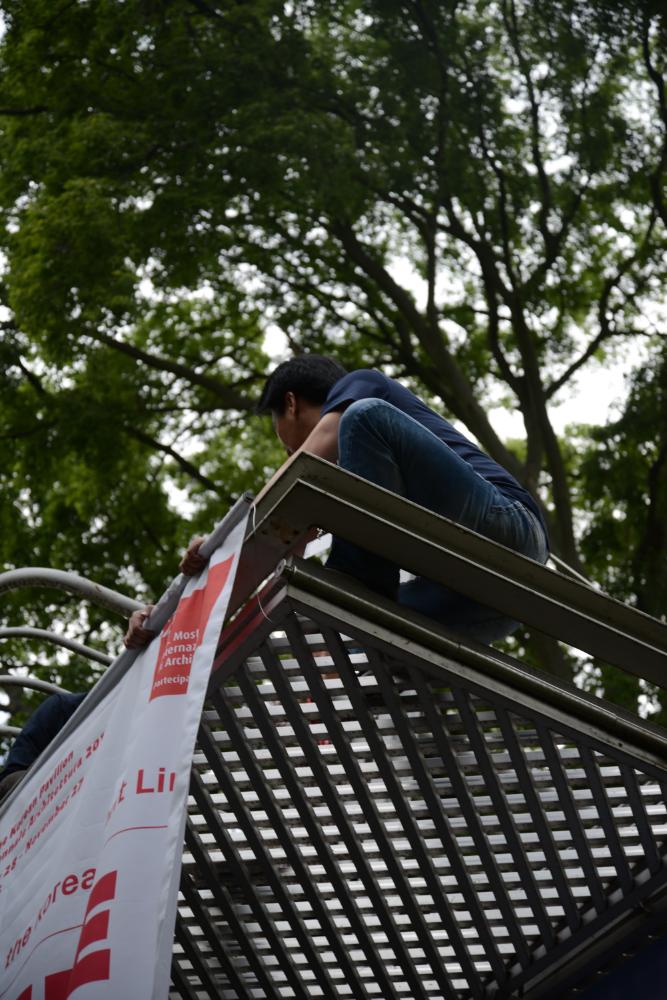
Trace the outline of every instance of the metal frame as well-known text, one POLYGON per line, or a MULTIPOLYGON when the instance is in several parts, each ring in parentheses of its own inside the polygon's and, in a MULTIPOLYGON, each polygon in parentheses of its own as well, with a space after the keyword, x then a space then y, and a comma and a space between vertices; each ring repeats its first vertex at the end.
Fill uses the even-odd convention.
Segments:
MULTIPOLYGON (((449 585, 455 579, 458 590, 526 624, 662 687, 667 676, 667 625, 596 590, 593 586, 548 568, 315 456, 300 452, 254 504, 230 605, 230 614, 236 612, 313 527, 332 532, 395 561, 407 569, 449 585)), ((25 586, 57 587, 125 615, 142 607, 141 603, 70 572, 28 567, 0 574, 0 592, 25 586)), ((253 498, 247 493, 237 503, 238 509, 247 509, 253 498)))
MULTIPOLYGON (((111 607, 123 616, 145 606, 139 603, 72 573, 34 568, 24 570, 14 570, 0 575, 0 591, 13 589, 28 585, 56 587, 77 595, 86 597, 94 603, 111 607)), ((98 681, 33 767, 41 766, 44 761, 56 754, 59 748, 80 723, 100 702, 132 666, 138 654, 138 649, 124 649, 98 681)), ((159 633, 176 608, 188 579, 180 573, 170 584, 153 609, 144 626, 159 633)), ((237 523, 246 517, 251 500, 250 494, 244 494, 230 509, 201 546, 200 553, 207 559, 237 523)), ((0 803, 0 816, 11 804, 13 792, 0 803)))
POLYGON ((70 691, 53 683, 29 676, 19 676, 18 675, 0 675, 0 686, 18 686, 51 694, 66 694, 70 691))
POLYGON ((662 687, 667 677, 667 625, 574 579, 554 571, 461 526, 312 455, 300 453, 258 500, 246 541, 244 562, 238 574, 230 608, 236 610, 313 526, 335 533, 373 552, 380 553, 410 571, 449 585, 455 580, 457 590, 566 643, 662 687))
POLYGON ((197 996, 284 996, 265 987, 269 972, 299 997, 470 998, 565 1000, 575 987, 641 939, 667 928, 667 736, 622 712, 617 719, 595 699, 557 681, 538 681, 520 664, 489 649, 462 647, 427 620, 361 598, 362 588, 343 588, 318 568, 298 561, 273 582, 226 628, 202 721, 194 769, 179 925, 193 928, 187 967, 180 949, 174 956, 174 996, 187 996, 180 982, 197 996), (241 989, 219 965, 206 964, 212 941, 225 950, 241 989))
POLYGON ((108 667, 112 661, 112 657, 93 648, 85 645, 67 637, 45 629, 24 626, 22 627, 14 627, 0 628, 0 640, 19 638, 37 639, 63 647, 83 657, 108 667))
MULTIPOLYGON (((232 620, 221 638, 195 752, 172 974, 175 997, 277 998, 351 997, 355 1000, 456 1000, 564 1000, 590 976, 667 926, 667 739, 663 731, 491 649, 460 641, 452 634, 353 583, 344 587, 319 567, 294 560, 254 597, 250 596, 313 526, 332 532, 432 579, 446 583, 516 619, 661 686, 667 674, 667 625, 319 459, 301 453, 259 498, 253 510, 231 601, 232 620)), ((16 570, 0 576, 0 591, 26 585, 59 586, 126 614, 141 605, 76 576, 49 570, 16 570)), ((46 753, 51 753, 132 664, 133 653, 120 656, 46 753)), ((185 581, 177 578, 150 618, 157 630, 172 611, 185 581)), ((203 547, 207 553, 251 502, 244 496, 203 547)))
MULTIPOLYGON (((530 701, 535 708, 548 704, 553 717, 559 717, 565 724, 574 717, 589 729, 591 735, 600 734, 632 747, 635 755, 645 755, 658 765, 667 758, 667 736, 664 729, 653 725, 629 711, 583 691, 575 685, 528 666, 492 647, 461 640, 434 621, 383 598, 351 580, 343 587, 320 566, 296 558, 283 564, 282 576, 296 592, 303 588, 308 594, 308 604, 314 613, 333 603, 345 612, 351 623, 370 623, 373 629, 383 627, 394 633, 397 647, 409 651, 417 645, 434 651, 457 662, 462 677, 469 668, 482 671, 488 690, 494 690, 498 681, 530 701)), ((223 637, 214 669, 223 668, 227 646, 235 633, 229 628, 223 637)))
POLYGON ((40 567, 28 567, 6 571, 0 574, 0 593, 28 586, 59 589, 87 599, 96 604, 128 617, 133 611, 143 608, 142 603, 128 597, 72 572, 40 567))
MULTIPOLYGON (((113 595, 113 609, 124 613, 128 612, 130 599, 65 571, 49 571, 45 576, 39 568, 26 571, 13 571, 0 575, 0 581, 4 576, 4 585, 0 590, 9 590, 27 585, 56 586, 60 589, 88 597, 94 596, 98 601, 101 593, 103 606, 111 608, 111 595, 113 595), (64 587, 66 581, 68 586, 64 587)), ((108 667, 112 661, 112 657, 69 638, 45 629, 24 626, 0 628, 0 641, 15 638, 37 639, 60 646, 88 659, 108 667)), ((37 678, 25 677, 17 675, 2 675, 0 679, 0 686, 18 686, 50 693, 68 693, 66 689, 37 678)), ((21 731, 20 727, 0 724, 0 736, 17 736, 21 731)), ((134 605, 139 606, 137 602, 131 601, 134 605)))
MULTIPOLYGON (((66 690, 55 684, 36 678, 29 676, 25 677, 9 674, 11 675, 0 675, 0 687, 11 686, 19 686, 25 688, 46 692, 50 694, 59 693, 68 693, 66 690)), ((18 727, 0 724, 0 736, 17 736, 22 730, 18 727)))

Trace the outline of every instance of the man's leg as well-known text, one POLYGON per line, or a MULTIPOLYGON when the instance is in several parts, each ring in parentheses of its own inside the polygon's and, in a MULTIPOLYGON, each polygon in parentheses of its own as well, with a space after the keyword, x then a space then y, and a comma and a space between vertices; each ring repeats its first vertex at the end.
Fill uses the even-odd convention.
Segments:
MULTIPOLYGON (((545 560, 546 546, 541 528, 520 503, 506 499, 443 442, 412 418, 383 400, 369 399, 353 403, 342 415, 339 434, 339 463, 341 467, 534 558, 545 560)), ((401 602, 446 624, 459 625, 463 617, 472 615, 472 626, 480 626, 479 618, 499 617, 497 613, 430 581, 418 580, 401 588, 401 602)), ((379 592, 395 598, 398 594, 399 566, 335 537, 327 566, 354 576, 379 592)), ((490 631, 508 633, 514 625, 493 623, 490 631)))

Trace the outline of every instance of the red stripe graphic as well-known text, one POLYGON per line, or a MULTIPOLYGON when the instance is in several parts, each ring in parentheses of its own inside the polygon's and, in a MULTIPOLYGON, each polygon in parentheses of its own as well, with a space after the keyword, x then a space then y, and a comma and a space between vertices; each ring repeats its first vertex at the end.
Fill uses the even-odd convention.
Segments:
POLYGON ((182 598, 173 617, 162 634, 149 701, 165 695, 181 695, 187 692, 192 662, 197 647, 201 644, 210 613, 227 580, 234 559, 232 555, 228 559, 210 568, 205 586, 194 590, 187 598, 182 598))
MULTIPOLYGON (((110 910, 105 909, 91 916, 91 911, 104 902, 110 903, 115 897, 117 878, 117 871, 112 871, 101 877, 95 884, 91 890, 80 935, 74 964, 71 969, 55 973, 46 977, 44 993, 45 1000, 67 1000, 81 986, 89 983, 104 981, 110 979, 110 970, 111 948, 101 948, 80 958, 81 952, 92 943, 105 941, 108 937, 110 910)), ((32 989, 23 993, 17 1000, 32 1000, 32 989)))
POLYGON ((104 910, 89 919, 84 925, 78 945, 77 952, 77 958, 81 951, 93 942, 105 940, 108 935, 109 917, 109 910, 104 910))
POLYGON ((86 917, 90 911, 103 902, 112 900, 115 896, 117 876, 117 871, 112 871, 101 877, 93 886, 90 893, 86 909, 86 917))
POLYGON ((65 971, 53 974, 46 977, 44 994, 45 1000, 67 1000, 71 970, 65 970, 65 971))
POLYGON ((77 961, 71 974, 67 998, 80 986, 88 983, 108 980, 110 976, 110 963, 111 951, 107 948, 92 953, 77 961))

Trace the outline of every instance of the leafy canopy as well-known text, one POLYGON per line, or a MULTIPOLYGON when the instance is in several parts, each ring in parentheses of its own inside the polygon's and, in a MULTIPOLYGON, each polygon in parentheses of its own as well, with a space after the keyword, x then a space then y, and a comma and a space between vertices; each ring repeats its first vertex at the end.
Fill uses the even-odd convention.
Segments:
MULTIPOLYGON (((266 422, 247 416, 269 366, 266 333, 281 331, 291 348, 336 353, 347 366, 378 365, 404 379, 459 422, 545 504, 556 553, 625 599, 657 614, 665 613, 665 444, 651 419, 664 344, 667 128, 665 86, 666 18, 657 5, 569 0, 342 0, 252 0, 232 5, 196 0, 52 2, 4 0, 5 33, 0 44, 0 233, 4 252, 0 432, 2 553, 4 565, 47 564, 67 567, 146 597, 162 590, 191 531, 208 528, 236 494, 259 486, 281 459, 266 422), (621 417, 610 427, 582 429, 565 441, 554 429, 553 410, 590 366, 639 358, 621 417), (503 441, 489 414, 491 402, 521 413, 526 433, 522 442, 503 441)), ((105 646, 111 638, 97 611, 88 616, 68 601, 26 593, 4 603, 8 621, 52 622, 105 646)), ((533 636, 525 654, 562 673, 572 672, 563 652, 533 636)), ((42 671, 56 675, 66 668, 41 657, 42 671)), ((12 662, 34 655, 16 645, 12 662)))

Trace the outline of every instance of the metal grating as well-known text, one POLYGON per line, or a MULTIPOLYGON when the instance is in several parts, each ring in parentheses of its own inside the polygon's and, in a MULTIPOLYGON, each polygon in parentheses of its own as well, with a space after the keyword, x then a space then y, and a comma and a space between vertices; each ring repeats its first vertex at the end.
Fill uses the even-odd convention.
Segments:
POLYGON ((303 618, 286 595, 269 609, 273 626, 262 612, 226 665, 205 706, 194 763, 172 974, 172 997, 253 998, 337 998, 401 1000, 527 996, 563 997, 594 959, 592 947, 665 886, 666 769, 645 758, 640 762, 617 744, 550 717, 548 708, 461 672, 454 661, 436 662, 392 647, 391 636, 373 627, 346 638, 335 608, 303 618), (554 969, 571 968, 563 980, 553 979, 554 969))

